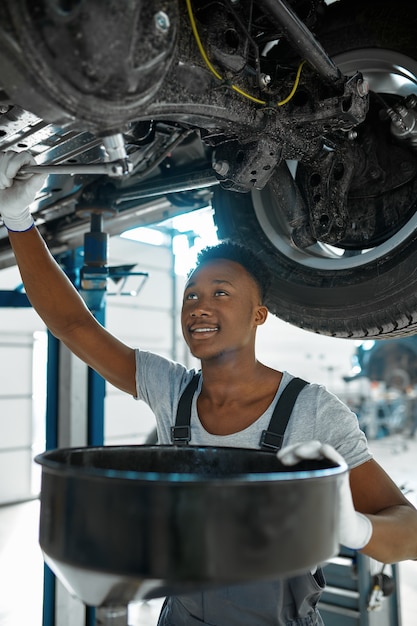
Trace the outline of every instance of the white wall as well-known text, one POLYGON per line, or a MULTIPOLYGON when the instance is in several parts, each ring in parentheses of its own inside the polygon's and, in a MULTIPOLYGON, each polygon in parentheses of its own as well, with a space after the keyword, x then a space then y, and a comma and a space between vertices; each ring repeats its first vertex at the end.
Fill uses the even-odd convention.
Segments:
POLYGON ((356 347, 355 342, 350 340, 327 337, 308 332, 291 325, 270 315, 265 325, 259 329, 257 347, 258 359, 279 370, 286 370, 293 374, 312 382, 323 384, 336 394, 343 396, 347 393, 346 384, 343 380, 343 376, 348 375, 351 369, 351 360, 356 347))
MULTIPOLYGON (((37 343, 36 332, 44 329, 44 325, 35 312, 29 308, 10 309, 0 308, 0 504, 32 498, 37 492, 37 472, 32 462, 38 440, 39 429, 44 424, 40 424, 35 409, 44 394, 43 381, 33 372, 34 358, 37 343)), ((20 283, 20 277, 15 267, 0 272, 0 289, 15 289, 20 283)))
MULTIPOLYGON (((173 311, 174 302, 171 249, 167 247, 158 247, 115 237, 111 239, 109 265, 138 262, 133 271, 147 272, 149 276, 137 297, 111 296, 107 297, 106 320, 106 327, 120 339, 131 346, 154 351, 172 359, 175 354, 178 337, 178 323, 173 311)), ((107 383, 105 406, 105 444, 142 443, 155 426, 155 420, 151 411, 143 402, 137 401, 107 383)), ((133 287, 134 281, 133 277, 129 282, 133 287)))

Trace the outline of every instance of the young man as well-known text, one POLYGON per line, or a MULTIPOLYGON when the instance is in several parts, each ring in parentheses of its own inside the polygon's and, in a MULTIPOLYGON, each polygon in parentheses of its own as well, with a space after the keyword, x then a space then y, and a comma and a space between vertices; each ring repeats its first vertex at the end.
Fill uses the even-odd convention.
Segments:
MULTIPOLYGON (((268 286, 268 271, 251 251, 229 243, 223 243, 202 253, 186 284, 181 317, 184 337, 192 353, 201 363, 201 375, 193 399, 190 418, 191 444, 258 448, 261 434, 268 424, 275 404, 292 377, 289 373, 275 370, 259 362, 255 354, 256 329, 265 322, 268 313, 265 303, 268 286)), ((114 385, 149 404, 157 418, 159 443, 170 444, 179 398, 194 374, 178 363, 126 346, 98 324, 77 292, 50 255, 26 208, 44 181, 40 176, 21 181, 14 178, 22 165, 34 161, 28 153, 2 153, 0 160, 0 208, 30 301, 50 330, 76 354, 114 385)), ((417 558, 417 512, 372 457, 354 414, 333 395, 314 383, 304 388, 299 395, 285 433, 284 446, 279 454, 284 463, 292 464, 300 458, 316 458, 323 456, 346 460, 350 468, 350 486, 347 478, 340 495, 340 513, 339 542, 385 563, 417 558)), ((161 613, 160 625, 260 626, 264 624, 288 626, 313 626, 322 622, 316 608, 324 582, 320 568, 285 580, 249 584, 168 598, 161 613)))

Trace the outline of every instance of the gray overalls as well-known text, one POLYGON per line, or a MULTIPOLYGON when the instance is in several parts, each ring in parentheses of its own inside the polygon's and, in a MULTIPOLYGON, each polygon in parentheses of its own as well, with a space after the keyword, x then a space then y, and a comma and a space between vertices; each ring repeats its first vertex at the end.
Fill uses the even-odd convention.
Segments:
MULTIPOLYGON (((319 567, 313 576, 310 572, 290 578, 281 580, 234 585, 176 596, 166 598, 159 617, 158 626, 323 626, 323 622, 316 608, 325 584, 322 572, 319 567)), ((281 447, 284 433, 298 394, 307 383, 295 377, 283 391, 276 405, 267 431, 263 431, 259 445, 263 449, 275 452, 281 447)), ((187 445, 191 439, 190 430, 191 402, 199 380, 198 373, 189 384, 180 398, 175 425, 171 430, 172 443, 176 445, 187 445)))

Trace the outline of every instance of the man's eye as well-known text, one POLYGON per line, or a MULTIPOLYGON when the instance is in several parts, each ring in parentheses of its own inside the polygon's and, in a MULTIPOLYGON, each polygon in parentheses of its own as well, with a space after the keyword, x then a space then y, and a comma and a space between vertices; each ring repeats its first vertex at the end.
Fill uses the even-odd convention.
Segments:
POLYGON ((223 290, 217 290, 215 293, 216 296, 221 295, 228 295, 227 292, 226 292, 223 290))
POLYGON ((187 295, 186 293, 185 300, 193 300, 197 299, 197 294, 193 293, 188 293, 187 295))

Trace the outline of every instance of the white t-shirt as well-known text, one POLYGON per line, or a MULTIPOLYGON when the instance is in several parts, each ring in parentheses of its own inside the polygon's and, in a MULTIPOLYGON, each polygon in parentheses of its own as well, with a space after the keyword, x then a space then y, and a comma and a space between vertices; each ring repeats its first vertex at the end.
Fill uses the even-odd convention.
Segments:
MULTIPOLYGON (((323 386, 316 384, 309 384, 300 393, 294 406, 284 437, 283 446, 312 439, 331 444, 343 457, 351 469, 372 458, 364 433, 360 430, 357 417, 349 408, 323 386)), ((174 426, 179 398, 196 371, 189 370, 182 365, 150 352, 138 350, 136 352, 136 378, 137 398, 146 402, 155 414, 157 424, 158 440, 159 444, 171 444, 171 426, 174 426)), ((199 419, 197 409, 197 400, 201 387, 201 379, 194 395, 191 412, 191 445, 223 446, 247 448, 258 448, 262 431, 267 429, 276 403, 282 392, 293 376, 284 370, 282 379, 274 399, 266 411, 250 426, 236 433, 228 435, 213 435, 205 430, 199 419)))

